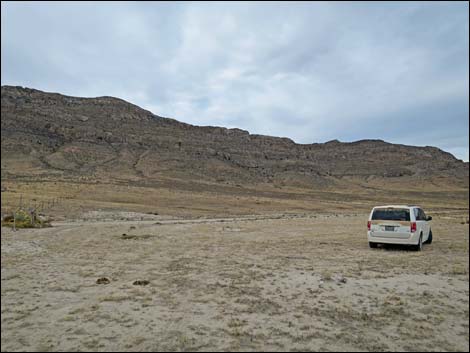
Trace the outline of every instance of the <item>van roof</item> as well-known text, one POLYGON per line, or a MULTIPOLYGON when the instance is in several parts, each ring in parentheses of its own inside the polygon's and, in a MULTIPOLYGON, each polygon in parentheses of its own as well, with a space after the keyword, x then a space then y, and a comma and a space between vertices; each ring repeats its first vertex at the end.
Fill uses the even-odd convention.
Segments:
POLYGON ((375 206, 374 209, 379 208, 416 208, 420 206, 412 205, 384 205, 382 206, 375 206))

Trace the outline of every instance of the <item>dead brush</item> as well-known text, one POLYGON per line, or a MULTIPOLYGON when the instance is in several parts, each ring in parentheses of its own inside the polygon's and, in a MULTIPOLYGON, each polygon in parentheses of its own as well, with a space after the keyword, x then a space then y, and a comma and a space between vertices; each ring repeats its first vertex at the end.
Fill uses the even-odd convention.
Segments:
POLYGON ((17 209, 19 210, 14 211, 10 214, 6 215, 2 220, 1 225, 7 227, 22 229, 25 228, 36 228, 51 227, 50 221, 42 217, 37 216, 35 212, 28 212, 22 209, 17 209))

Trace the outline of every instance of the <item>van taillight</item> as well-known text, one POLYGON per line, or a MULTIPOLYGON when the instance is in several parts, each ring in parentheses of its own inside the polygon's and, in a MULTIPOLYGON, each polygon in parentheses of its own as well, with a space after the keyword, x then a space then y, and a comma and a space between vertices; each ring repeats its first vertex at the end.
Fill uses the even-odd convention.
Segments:
POLYGON ((411 222, 411 231, 412 233, 416 232, 417 229, 416 222, 411 222))
POLYGON ((371 228, 371 221, 368 221, 367 226, 367 227, 370 232, 371 228))

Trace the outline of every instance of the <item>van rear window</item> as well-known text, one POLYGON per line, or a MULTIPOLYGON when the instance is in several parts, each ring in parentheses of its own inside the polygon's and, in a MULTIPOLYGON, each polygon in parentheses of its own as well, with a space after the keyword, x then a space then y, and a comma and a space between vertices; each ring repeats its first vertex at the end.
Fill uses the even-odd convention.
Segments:
POLYGON ((375 209, 372 215, 372 220, 382 220, 403 221, 410 221, 410 213, 409 209, 375 209))

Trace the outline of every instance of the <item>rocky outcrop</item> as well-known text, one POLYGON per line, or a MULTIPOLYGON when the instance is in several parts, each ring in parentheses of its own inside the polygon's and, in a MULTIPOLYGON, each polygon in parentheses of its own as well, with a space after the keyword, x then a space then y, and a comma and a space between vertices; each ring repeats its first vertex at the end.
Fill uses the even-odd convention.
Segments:
POLYGON ((302 186, 327 186, 344 177, 363 178, 377 177, 384 178, 414 178, 441 177, 468 184, 468 164, 435 147, 417 147, 393 144, 380 140, 363 140, 345 144, 336 140, 325 143, 297 144, 287 138, 255 135, 243 130, 209 126, 199 127, 155 115, 123 100, 111 97, 83 98, 72 97, 21 87, 1 86, 1 125, 2 175, 21 173, 18 162, 25 163, 38 174, 77 175, 98 178, 106 177, 122 180, 150 180, 164 177, 221 182, 246 183, 264 183, 279 182, 302 186))

